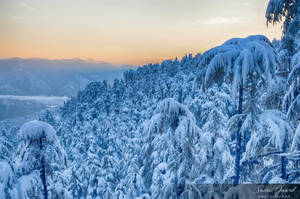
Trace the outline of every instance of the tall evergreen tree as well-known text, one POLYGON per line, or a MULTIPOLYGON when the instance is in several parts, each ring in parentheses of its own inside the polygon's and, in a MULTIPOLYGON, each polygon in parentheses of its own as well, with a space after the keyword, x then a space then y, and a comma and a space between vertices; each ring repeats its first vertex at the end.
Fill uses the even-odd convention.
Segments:
POLYGON ((203 82, 203 88, 205 89, 211 85, 214 82, 230 81, 232 84, 232 94, 234 98, 237 94, 238 89, 238 107, 236 117, 239 117, 237 121, 236 138, 235 163, 235 172, 234 185, 239 183, 240 170, 241 148, 242 141, 241 132, 240 131, 244 121, 240 118, 246 113, 249 113, 255 118, 258 112, 257 101, 257 94, 258 89, 257 85, 264 85, 266 87, 274 82, 277 62, 275 52, 269 40, 264 36, 257 35, 259 36, 250 36, 244 39, 232 39, 226 42, 222 45, 214 48, 204 53, 200 65, 200 71, 198 77, 199 80, 203 82), (243 104, 245 96, 248 96, 247 104, 243 104), (244 94, 246 90, 248 95, 244 94), (244 105, 245 105, 246 110, 244 110, 244 105))
POLYGON ((292 69, 288 77, 287 82, 287 91, 284 98, 283 103, 283 109, 287 114, 288 118, 292 121, 297 125, 297 124, 300 119, 300 52, 296 53, 293 58, 291 63, 292 69))
MULTIPOLYGON (((43 196, 46 199, 48 198, 48 192, 47 175, 54 172, 55 163, 59 164, 63 164, 66 162, 65 155, 64 151, 57 140, 56 133, 52 126, 47 123, 39 121, 31 121, 24 124, 20 129, 18 136, 20 143, 18 151, 17 164, 18 173, 21 177, 26 178, 26 175, 35 175, 38 173, 34 171, 40 171, 40 179, 42 184, 43 196)), ((37 183, 33 186, 40 187, 37 183)), ((21 194, 27 195, 27 189, 26 192, 21 194)))
POLYGON ((147 136, 144 145, 144 163, 142 169, 142 175, 144 179, 146 187, 150 189, 151 194, 151 198, 170 198, 183 197, 190 192, 189 182, 193 179, 190 179, 191 170, 194 163, 195 158, 192 146, 196 143, 196 141, 200 136, 200 129, 196 126, 194 117, 187 107, 179 103, 173 99, 169 98, 162 101, 158 106, 155 113, 145 126, 144 129, 147 136))

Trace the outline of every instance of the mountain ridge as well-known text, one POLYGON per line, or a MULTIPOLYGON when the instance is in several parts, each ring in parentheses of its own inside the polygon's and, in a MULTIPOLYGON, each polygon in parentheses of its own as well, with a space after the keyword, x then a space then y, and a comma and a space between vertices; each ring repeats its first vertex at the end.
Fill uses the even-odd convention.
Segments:
POLYGON ((134 67, 126 65, 114 65, 109 63, 103 62, 92 63, 79 59, 50 60, 38 58, 27 59, 17 58, 11 58, 7 59, 0 59, 0 94, 3 95, 7 94, 10 95, 43 95, 74 96, 77 92, 85 87, 89 82, 103 80, 105 79, 110 82, 117 78, 121 78, 123 72, 134 67))

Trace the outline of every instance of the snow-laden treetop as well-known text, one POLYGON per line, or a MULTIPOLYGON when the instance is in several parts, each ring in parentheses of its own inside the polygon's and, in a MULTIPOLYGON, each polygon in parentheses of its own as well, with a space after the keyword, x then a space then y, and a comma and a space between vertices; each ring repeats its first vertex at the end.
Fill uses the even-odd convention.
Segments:
POLYGON ((56 138, 56 133, 52 126, 47 123, 41 121, 33 120, 35 121, 30 121, 22 125, 19 132, 18 137, 21 140, 27 141, 34 140, 38 139, 44 136, 45 136, 47 142, 55 142, 56 138))
POLYGON ((64 150, 61 146, 56 136, 56 132, 53 127, 49 124, 41 121, 34 120, 26 123, 22 125, 20 129, 18 134, 18 138, 21 142, 18 149, 18 154, 20 154, 19 158, 16 163, 16 168, 22 173, 29 173, 33 170, 39 169, 41 165, 40 166, 41 161, 40 158, 44 155, 44 160, 45 166, 52 169, 50 165, 57 164, 62 166, 67 164, 66 159, 66 155, 64 150))
POLYGON ((224 78, 232 79, 233 83, 232 89, 235 96, 237 88, 241 83, 246 84, 249 79, 249 75, 256 79, 260 79, 268 85, 271 83, 275 76, 276 68, 278 61, 276 57, 276 54, 272 45, 268 38, 262 35, 255 35, 244 38, 234 38, 227 41, 220 46, 210 49, 203 54, 200 64, 201 67, 200 72, 198 79, 202 79, 205 88, 209 87, 213 81, 219 81, 224 78))
POLYGON ((266 12, 267 23, 276 23, 280 22, 284 20, 284 24, 283 29, 284 34, 286 33, 292 20, 294 19, 297 14, 300 14, 300 1, 298 0, 269 0, 268 6, 266 12))
POLYGON ((195 120, 195 119, 193 115, 188 109, 185 105, 181 104, 177 101, 172 98, 168 98, 159 103, 159 104, 156 110, 155 109, 155 113, 161 113, 166 115, 167 116, 175 118, 178 118, 179 115, 184 115, 193 120, 194 122, 195 120))

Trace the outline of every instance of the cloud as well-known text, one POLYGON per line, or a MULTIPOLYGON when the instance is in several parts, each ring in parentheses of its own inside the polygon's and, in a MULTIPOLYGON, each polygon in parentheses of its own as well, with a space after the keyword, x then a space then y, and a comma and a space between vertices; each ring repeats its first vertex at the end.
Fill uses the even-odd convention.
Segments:
POLYGON ((19 3, 18 6, 19 7, 26 10, 33 11, 38 9, 26 3, 22 2, 23 3, 19 3))
POLYGON ((245 2, 240 5, 247 7, 252 5, 249 3, 249 2, 245 2))
POLYGON ((203 25, 217 25, 232 24, 241 22, 244 19, 240 17, 215 17, 217 18, 212 18, 205 21, 203 21, 199 22, 203 25))

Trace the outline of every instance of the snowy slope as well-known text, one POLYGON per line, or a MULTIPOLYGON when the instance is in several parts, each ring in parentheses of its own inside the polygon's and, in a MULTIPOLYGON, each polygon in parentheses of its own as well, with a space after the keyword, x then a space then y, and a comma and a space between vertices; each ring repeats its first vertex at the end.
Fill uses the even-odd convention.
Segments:
MULTIPOLYGON (((279 109, 278 103, 266 102, 266 100, 275 96, 282 101, 284 93, 282 90, 274 93, 268 90, 269 82, 276 88, 287 80, 276 81, 276 50, 265 37, 256 36, 245 39, 233 39, 216 49, 223 52, 210 51, 218 58, 210 65, 206 55, 188 55, 179 60, 167 60, 159 64, 150 64, 124 72, 123 78, 114 80, 111 84, 106 81, 91 82, 74 97, 69 100, 59 109, 41 113, 34 118, 51 124, 54 128, 59 141, 65 150, 68 159, 66 168, 61 168, 59 164, 48 184, 52 191, 58 185, 60 193, 76 198, 188 198, 188 196, 208 198, 219 198, 224 190, 216 186, 207 187, 206 184, 232 184, 235 176, 235 170, 237 138, 237 129, 240 128, 241 135, 240 146, 240 183, 299 183, 292 159, 287 161, 286 157, 297 157, 298 140, 299 133, 294 134, 297 126, 279 109), (244 42, 250 46, 235 49, 238 56, 232 56, 227 62, 226 81, 222 81, 221 74, 202 76, 211 65, 210 75, 223 65, 217 63, 227 56, 217 56, 229 50, 231 54, 232 46, 244 42), (239 99, 238 92, 232 92, 232 88, 243 84, 242 113, 237 112, 239 99), (260 40, 268 46, 265 54, 263 45, 253 40, 260 40), (282 179, 284 170, 291 178, 282 179), (210 84, 203 87, 205 81, 210 84), (229 70, 233 66, 236 70, 229 70)), ((1 127, 5 145, 17 147, 19 141, 13 140, 10 136, 15 135, 22 123, 5 121, 1 127)), ((17 173, 13 176, 17 183, 24 179, 32 179, 29 184, 32 187, 41 187, 39 183, 29 176, 35 175, 36 169, 30 175, 17 173)), ((8 163, 12 155, 16 161, 20 156, 17 151, 13 155, 3 152, 3 158, 8 163)), ((8 151, 3 146, 3 151, 8 151)))

